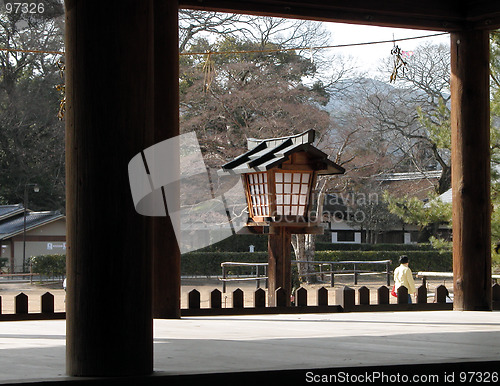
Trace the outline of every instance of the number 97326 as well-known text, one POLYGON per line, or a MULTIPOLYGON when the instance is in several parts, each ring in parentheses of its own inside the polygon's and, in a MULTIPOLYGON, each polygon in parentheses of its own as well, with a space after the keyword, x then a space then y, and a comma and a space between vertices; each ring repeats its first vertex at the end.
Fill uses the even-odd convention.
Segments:
POLYGON ((11 14, 39 14, 44 13, 45 9, 44 3, 40 2, 41 3, 24 3, 10 2, 5 3, 5 9, 6 13, 11 14))

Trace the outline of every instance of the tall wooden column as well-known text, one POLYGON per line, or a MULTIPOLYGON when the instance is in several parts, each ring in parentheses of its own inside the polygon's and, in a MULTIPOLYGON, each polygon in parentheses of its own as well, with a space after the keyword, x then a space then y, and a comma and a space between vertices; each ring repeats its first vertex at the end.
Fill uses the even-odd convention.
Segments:
POLYGON ((276 306, 276 302, 275 291, 279 288, 284 288, 287 294, 286 301, 286 305, 290 306, 291 278, 291 231, 285 227, 271 227, 268 242, 268 290, 268 294, 269 306, 276 306))
POLYGON ((68 374, 74 376, 118 376, 148 374, 153 371, 153 342, 151 266, 152 226, 151 219, 136 213, 130 190, 128 175, 128 162, 137 154, 154 143, 153 116, 153 1, 108 0, 97 3, 83 0, 66 0, 66 93, 67 99, 66 132, 67 236, 67 346, 66 357, 68 374))
POLYGON ((481 30, 470 30, 451 33, 451 84, 452 166, 453 224, 454 310, 492 310, 491 277, 491 233, 490 170, 489 138, 490 133, 489 94, 489 32, 481 30))
MULTIPOLYGON (((178 1, 154 0, 154 24, 155 108, 155 144, 179 135, 179 81, 178 14, 178 1)), ((180 253, 172 222, 177 220, 167 217, 153 217, 154 227, 153 273, 153 317, 158 318, 180 318, 180 299, 181 293, 180 270, 180 253)), ((168 188, 177 192, 174 196, 179 197, 179 185, 168 188)), ((174 165, 165 165, 169 168, 168 172, 172 174, 174 165)), ((170 208, 174 204, 170 202, 170 208)))

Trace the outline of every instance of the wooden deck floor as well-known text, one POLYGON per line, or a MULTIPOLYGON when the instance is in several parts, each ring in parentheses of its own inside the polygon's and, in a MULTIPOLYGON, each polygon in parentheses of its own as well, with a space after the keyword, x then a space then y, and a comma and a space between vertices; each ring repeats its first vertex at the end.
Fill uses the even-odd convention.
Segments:
MULTIPOLYGON (((229 378, 240 381, 263 379, 272 375, 289 376, 287 384, 308 384, 312 377, 321 375, 336 376, 341 372, 380 371, 405 373, 409 376, 418 369, 421 374, 435 372, 441 378, 454 372, 458 378, 460 370, 471 368, 475 371, 500 371, 500 351, 500 312, 487 312, 430 311, 426 312, 398 312, 283 315, 223 316, 213 317, 186 317, 179 320, 154 320, 155 375, 141 383, 166 381, 166 376, 171 384, 192 377, 214 380, 229 378)), ((72 382, 76 379, 65 376, 65 321, 46 321, 2 322, 0 328, 0 383, 53 381, 72 382)))

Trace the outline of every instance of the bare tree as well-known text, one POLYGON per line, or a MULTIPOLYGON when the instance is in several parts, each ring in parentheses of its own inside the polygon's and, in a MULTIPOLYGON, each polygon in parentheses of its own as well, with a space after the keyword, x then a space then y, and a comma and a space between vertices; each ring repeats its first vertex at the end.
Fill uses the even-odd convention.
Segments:
POLYGON ((322 26, 320 22, 256 16, 237 14, 231 14, 183 9, 179 11, 179 47, 181 53, 185 52, 201 38, 207 38, 211 41, 229 38, 251 41, 263 48, 270 44, 284 49, 302 47, 307 48, 324 45, 330 37, 328 30, 322 26))
POLYGON ((450 188, 451 182, 451 172, 449 146, 446 139, 449 134, 449 50, 442 45, 431 45, 427 44, 417 48, 408 60, 408 68, 399 78, 396 88, 381 82, 367 82, 362 92, 363 96, 357 106, 360 115, 369 118, 372 132, 377 134, 388 145, 387 149, 393 159, 393 169, 399 171, 419 171, 423 173, 428 170, 434 170, 439 167, 442 172, 436 191, 442 193, 450 188))

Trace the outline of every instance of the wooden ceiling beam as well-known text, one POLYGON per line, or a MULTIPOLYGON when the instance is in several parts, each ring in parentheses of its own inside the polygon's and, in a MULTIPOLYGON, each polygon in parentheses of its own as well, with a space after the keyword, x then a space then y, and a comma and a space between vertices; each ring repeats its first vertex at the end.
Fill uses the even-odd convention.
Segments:
POLYGON ((442 31, 462 30, 465 26, 466 14, 456 3, 449 0, 422 0, 418 1, 401 0, 397 1, 393 0, 381 2, 370 0, 349 0, 321 1, 317 0, 306 2, 302 0, 291 0, 287 1, 277 0, 250 0, 246 1, 224 0, 179 0, 179 6, 183 8, 232 13, 238 13, 265 16, 305 19, 321 21, 369 25, 442 31))
POLYGON ((488 0, 469 0, 467 4, 466 22, 470 29, 496 29, 500 28, 500 2, 488 0))
POLYGON ((179 7, 184 8, 211 11, 291 18, 389 27, 408 28, 451 32, 468 29, 500 29, 500 2, 488 0, 466 0, 462 1, 450 0, 389 0, 385 1, 365 0, 312 0, 307 2, 303 0, 250 0, 246 1, 234 0, 179 0, 179 7))

